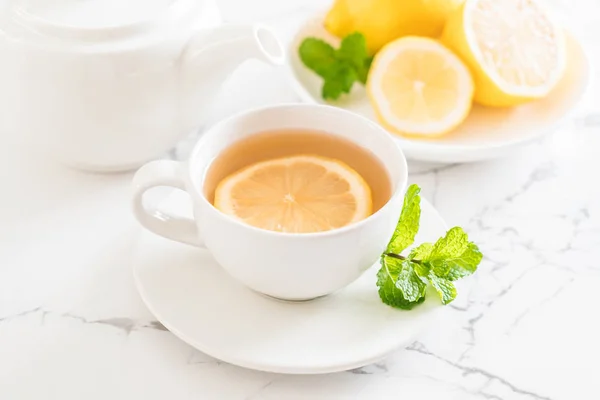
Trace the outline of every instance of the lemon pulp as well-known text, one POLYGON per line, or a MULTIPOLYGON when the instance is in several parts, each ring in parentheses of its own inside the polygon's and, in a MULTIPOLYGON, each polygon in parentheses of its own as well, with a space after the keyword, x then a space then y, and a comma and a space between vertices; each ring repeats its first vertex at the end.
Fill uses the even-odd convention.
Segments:
POLYGON ((442 41, 456 52, 468 65, 473 73, 476 87, 474 99, 481 104, 491 106, 513 106, 546 96, 556 85, 562 76, 565 68, 565 54, 563 33, 536 0, 467 0, 463 6, 450 16, 442 36, 442 41))
POLYGON ((219 183, 215 192, 214 206, 224 213, 252 226, 273 231, 296 233, 320 232, 342 227, 361 220, 369 216, 372 210, 371 188, 360 175, 345 163, 334 159, 311 155, 300 155, 258 162, 232 174, 219 183))
POLYGON ((472 77, 466 65, 452 52, 434 39, 415 37, 405 37, 388 44, 378 53, 372 64, 367 86, 371 102, 382 124, 392 131, 400 134, 424 136, 437 136, 450 131, 463 121, 470 112, 474 88, 472 77))

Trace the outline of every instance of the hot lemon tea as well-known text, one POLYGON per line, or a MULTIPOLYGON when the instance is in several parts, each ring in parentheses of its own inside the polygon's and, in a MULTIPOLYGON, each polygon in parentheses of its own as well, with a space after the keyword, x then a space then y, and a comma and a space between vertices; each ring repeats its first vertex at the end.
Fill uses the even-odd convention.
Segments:
MULTIPOLYGON (((185 162, 159 160, 146 164, 134 177, 133 207, 136 218, 148 230, 169 239, 205 248, 228 274, 254 291, 273 297, 289 300, 306 300, 329 294, 352 283, 380 259, 396 228, 403 205, 403 195, 407 187, 408 169, 404 155, 394 138, 379 125, 357 114, 329 106, 302 104, 286 104, 250 110, 233 116, 216 124, 205 133, 191 152, 190 159, 185 162), (356 223, 318 233, 287 233, 282 223, 279 231, 256 228, 237 213, 250 210, 254 216, 297 216, 298 206, 288 207, 286 214, 277 210, 300 197, 303 202, 315 194, 309 191, 298 197, 297 189, 282 193, 278 185, 253 185, 260 190, 238 190, 245 198, 239 201, 235 190, 246 182, 248 174, 260 182, 273 175, 255 173, 266 167, 288 169, 286 162, 295 165, 293 172, 322 168, 340 177, 339 183, 327 186, 346 200, 348 194, 358 197, 371 192, 371 211, 376 213, 356 223), (187 218, 178 211, 150 209, 144 201, 146 192, 160 185, 185 190, 191 199, 194 213, 187 218), (232 216, 214 206, 218 196, 226 206, 234 204, 232 216), (271 193, 276 193, 275 200, 266 201, 271 193), (290 131, 289 126, 303 129, 290 131)), ((341 209, 353 216, 362 212, 360 206, 348 207, 348 202, 342 206, 329 207, 324 215, 318 201, 307 209, 319 211, 317 222, 331 222, 327 218, 341 209)), ((319 177, 316 193, 328 202, 330 193, 321 194, 323 179, 319 177)), ((314 179, 300 183, 309 187, 314 179)), ((300 216, 316 216, 301 211, 300 216)), ((297 181, 280 179, 286 184, 297 181)))
POLYGON ((388 172, 382 163, 373 153, 342 137, 324 131, 290 130, 267 131, 250 136, 236 142, 226 149, 213 161, 206 174, 204 187, 205 195, 217 209, 247 224, 269 230, 293 233, 304 233, 325 231, 342 227, 364 219, 381 208, 391 197, 392 189, 388 172))

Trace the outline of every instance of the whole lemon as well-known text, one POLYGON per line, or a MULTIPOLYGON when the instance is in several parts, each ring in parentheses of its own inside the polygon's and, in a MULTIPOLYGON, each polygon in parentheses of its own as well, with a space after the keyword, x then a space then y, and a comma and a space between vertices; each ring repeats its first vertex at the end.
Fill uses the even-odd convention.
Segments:
POLYGON ((365 35, 369 49, 373 54, 386 44, 397 38, 410 35, 437 37, 441 34, 448 15, 453 11, 460 7, 465 0, 335 0, 334 5, 329 11, 325 19, 325 27, 331 33, 339 37, 343 37, 357 31, 365 35))

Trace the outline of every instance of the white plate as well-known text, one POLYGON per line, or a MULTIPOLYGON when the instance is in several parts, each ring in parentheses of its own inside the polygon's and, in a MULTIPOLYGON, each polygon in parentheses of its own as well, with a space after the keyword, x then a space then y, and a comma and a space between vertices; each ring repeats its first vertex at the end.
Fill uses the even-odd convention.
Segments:
MULTIPOLYGON (((583 95, 588 84, 590 69, 588 61, 582 48, 572 35, 567 35, 567 43, 568 65, 566 74, 555 90, 545 99, 515 108, 500 109, 475 106, 466 121, 454 131, 444 137, 434 140, 397 138, 408 159, 436 162, 467 162, 483 160, 509 154, 514 148, 528 143, 544 134, 552 132, 552 127, 572 109, 583 95)), ((319 37, 337 45, 339 40, 328 33, 323 27, 323 16, 311 19, 299 30, 288 51, 290 74, 294 87, 302 100, 311 103, 326 103, 320 96, 322 79, 304 66, 298 56, 298 47, 305 37, 319 37)), ((355 84, 351 94, 341 100, 329 103, 348 109, 376 120, 365 91, 361 85, 355 84)))
MULTIPOLYGON (((427 301, 411 311, 396 310, 383 304, 378 296, 376 284, 376 267, 370 269, 354 283, 333 295, 306 302, 294 303, 276 300, 256 293, 246 288, 229 276, 219 267, 207 251, 173 242, 144 231, 140 237, 133 261, 133 270, 137 288, 144 302, 157 319, 175 335, 200 351, 229 363, 252 369, 281 373, 312 374, 335 372, 360 367, 377 361, 393 351, 411 342, 419 332, 436 319, 443 307, 435 293, 429 293, 427 301)), ((430 204, 422 200, 421 227, 417 242, 433 241, 445 234, 446 228, 444 221, 430 204)), ((174 192, 160 208, 175 212, 189 208, 189 200, 183 192, 174 192)), ((235 242, 230 246, 235 252, 235 242)))

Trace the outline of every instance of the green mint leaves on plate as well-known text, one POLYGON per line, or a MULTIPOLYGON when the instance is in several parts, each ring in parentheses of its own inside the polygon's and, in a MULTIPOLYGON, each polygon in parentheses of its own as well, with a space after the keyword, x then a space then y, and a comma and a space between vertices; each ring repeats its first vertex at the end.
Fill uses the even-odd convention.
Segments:
POLYGON ((368 53, 365 38, 361 33, 354 33, 345 37, 341 42, 339 49, 334 49, 329 43, 317 38, 306 38, 301 44, 299 50, 300 58, 305 65, 324 79, 321 96, 325 99, 337 99, 344 93, 349 93, 353 85, 357 81, 365 85, 372 58, 368 53))
POLYGON ((380 299, 386 304, 400 309, 409 310, 425 300, 428 283, 437 291, 443 304, 448 304, 456 298, 457 292, 453 282, 474 273, 482 259, 482 254, 474 243, 469 242, 467 234, 459 227, 454 227, 435 243, 424 243, 412 249, 407 257, 400 254, 414 243, 415 237, 419 229, 421 211, 420 206, 420 188, 416 185, 411 185, 406 192, 402 212, 393 236, 380 260, 381 268, 377 274, 380 299))

